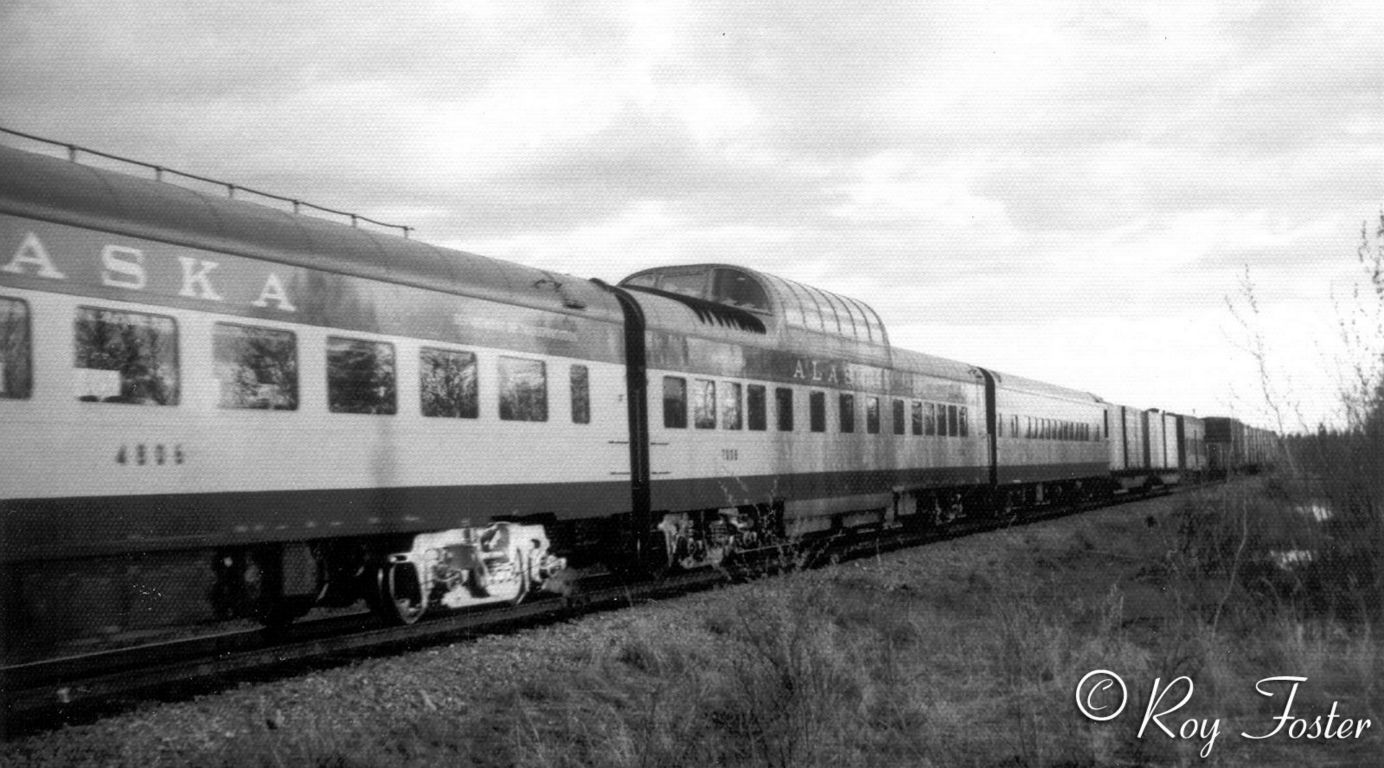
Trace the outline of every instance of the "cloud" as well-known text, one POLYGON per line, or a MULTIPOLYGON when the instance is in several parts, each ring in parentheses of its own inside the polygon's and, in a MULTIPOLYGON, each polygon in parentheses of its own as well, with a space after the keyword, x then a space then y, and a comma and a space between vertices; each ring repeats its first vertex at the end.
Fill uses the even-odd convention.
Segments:
MULTIPOLYGON (((1378 208, 1384 174, 1384 21, 1370 4, 1227 3, 921 3, 559 2, 203 4, 119 0, 98 4, 19 0, 0 5, 0 122, 11 127, 416 227, 423 239, 548 268, 613 280, 642 267, 685 261, 735 261, 863 299, 876 307, 899 339, 942 354, 992 356, 1015 373, 1120 386, 1102 367, 1123 337, 1173 327, 1195 337, 1117 358, 1139 379, 1178 388, 1158 374, 1193 358, 1211 367, 1238 353, 1221 338, 1213 353, 1197 328, 1217 317, 1249 266, 1270 317, 1290 317, 1326 297, 1353 254, 1359 220, 1378 208)), ((1311 343, 1284 330, 1285 358, 1310 367, 1311 343)))

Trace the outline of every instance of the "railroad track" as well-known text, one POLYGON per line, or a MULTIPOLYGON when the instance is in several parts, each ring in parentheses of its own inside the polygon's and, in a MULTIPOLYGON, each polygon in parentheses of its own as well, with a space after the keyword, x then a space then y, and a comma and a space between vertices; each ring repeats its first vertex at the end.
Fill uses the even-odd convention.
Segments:
POLYGON ((1156 498, 1202 485, 1149 495, 1134 495, 1070 506, 1033 509, 1012 519, 963 518, 943 528, 901 528, 845 535, 816 542, 813 549, 775 558, 771 556, 735 569, 707 569, 675 575, 654 581, 628 583, 609 573, 576 580, 567 596, 545 595, 515 606, 430 615, 415 625, 383 628, 371 614, 365 612, 301 622, 276 630, 244 629, 14 665, 0 669, 0 691, 5 694, 0 719, 0 737, 7 739, 72 723, 89 721, 145 700, 163 697, 179 698, 248 680, 285 675, 312 667, 501 632, 711 587, 751 575, 852 559, 1016 525, 1026 525, 1103 507, 1156 498))

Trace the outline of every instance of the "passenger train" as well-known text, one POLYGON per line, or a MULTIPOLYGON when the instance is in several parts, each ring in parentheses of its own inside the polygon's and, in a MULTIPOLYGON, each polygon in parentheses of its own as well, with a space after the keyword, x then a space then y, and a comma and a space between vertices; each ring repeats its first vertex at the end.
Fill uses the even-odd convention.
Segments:
POLYGON ((518 601, 564 569, 598 564, 651 569, 704 566, 796 536, 937 523, 965 514, 1009 514, 1026 507, 1147 489, 1245 465, 1245 444, 1269 445, 1273 436, 1240 424, 1115 405, 1089 393, 894 347, 881 318, 864 302, 739 266, 713 263, 644 270, 612 286, 0 146, 0 615, 8 648, 80 626, 128 626, 164 596, 193 594, 205 615, 285 622, 313 607, 365 602, 391 622, 410 623, 431 608, 518 601))

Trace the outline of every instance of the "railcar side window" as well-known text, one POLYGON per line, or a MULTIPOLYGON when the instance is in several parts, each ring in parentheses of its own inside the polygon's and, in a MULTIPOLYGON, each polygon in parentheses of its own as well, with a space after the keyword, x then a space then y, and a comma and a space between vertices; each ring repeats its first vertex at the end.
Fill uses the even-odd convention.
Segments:
POLYGON ((32 395, 32 358, 29 313, 27 303, 19 299, 0 298, 0 398, 15 399, 27 399, 32 395))
POLYGON ((916 436, 923 434, 923 403, 920 401, 913 401, 911 409, 911 433, 916 436))
POLYGON ((714 381, 697 379, 694 381, 693 398, 693 418, 695 429, 714 429, 716 425, 716 386, 714 381))
POLYGON ((177 405, 179 400, 179 376, 176 321, 171 317, 133 312, 79 306, 75 322, 76 357, 75 366, 81 371, 77 382, 81 392, 78 399, 91 402, 109 402, 154 405, 177 405))
POLYGON ((925 412, 925 434, 928 436, 935 436, 937 432, 936 426, 937 422, 936 417, 936 404, 929 402, 924 404, 925 412))
POLYGON ((969 429, 968 410, 966 406, 961 406, 957 408, 958 414, 959 436, 964 437, 969 436, 969 429))
POLYGON ((776 388, 777 427, 779 431, 793 431, 794 427, 793 396, 793 390, 786 388, 776 388))
POLYGON ((474 353, 422 347, 420 351, 419 375, 420 381, 420 403, 422 416, 428 417, 478 418, 479 404, 477 359, 474 353))
POLYGON ((295 334, 285 330, 218 322, 213 325, 213 345, 214 373, 219 383, 219 407, 230 409, 296 410, 298 406, 298 378, 295 334))
POLYGON ((866 400, 866 423, 867 433, 872 434, 878 434, 880 430, 880 412, 879 399, 876 397, 868 397, 866 400))
POLYGON ((747 411, 748 429, 756 431, 763 431, 767 429, 766 408, 766 388, 761 385, 747 385, 747 411))
POLYGON ((663 380, 663 395, 664 427, 669 428, 687 428, 687 387, 685 378, 665 376, 663 380))
POLYGON ((854 394, 843 393, 839 395, 839 412, 840 431, 844 433, 849 433, 854 431, 854 418, 855 414, 854 407, 854 394))
POLYGON ((894 426, 893 430, 895 435, 902 435, 906 433, 905 416, 905 408, 904 401, 897 399, 893 401, 893 416, 894 426))
POLYGON ((956 405, 946 405, 947 421, 947 436, 959 436, 958 414, 958 410, 956 405))
POLYGON ((824 432, 826 419, 825 416, 825 392, 810 392, 809 402, 810 429, 814 432, 824 432))
POLYGON ((996 436, 1001 437, 1005 436, 1005 417, 1003 414, 996 412, 996 436))
POLYGON ((584 365, 573 365, 570 370, 571 413, 572 423, 587 424, 591 421, 589 386, 589 368, 584 365))
POLYGON ((334 413, 378 414, 393 415, 397 411, 395 354, 393 344, 338 337, 328 337, 327 348, 329 410, 334 413))
POLYGON ((722 421, 724 428, 732 430, 740 430, 744 427, 741 407, 742 387, 740 383, 726 382, 724 386, 722 409, 722 421))
POLYGON ((546 365, 543 361, 501 356, 499 362, 500 419, 511 421, 548 421, 546 377, 546 365))

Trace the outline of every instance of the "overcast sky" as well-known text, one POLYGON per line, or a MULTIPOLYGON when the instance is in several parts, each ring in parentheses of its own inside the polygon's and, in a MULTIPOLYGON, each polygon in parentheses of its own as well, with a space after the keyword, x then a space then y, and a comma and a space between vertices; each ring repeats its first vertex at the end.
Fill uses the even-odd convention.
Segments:
POLYGON ((1260 311, 1243 313, 1265 339, 1276 400, 1313 424, 1332 413, 1340 358, 1332 296, 1348 297, 1361 225, 1384 205, 1384 17, 1375 3, 786 2, 304 2, 94 2, 7 0, 0 4, 0 125, 416 227, 428 242, 611 282, 647 266, 711 260, 742 264, 862 299, 879 311, 896 345, 1092 391, 1114 401, 1204 415, 1236 414, 1269 427, 1254 361, 1226 300, 1241 303, 1247 273, 1260 311))

